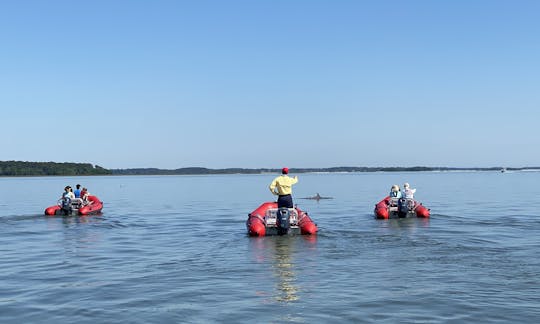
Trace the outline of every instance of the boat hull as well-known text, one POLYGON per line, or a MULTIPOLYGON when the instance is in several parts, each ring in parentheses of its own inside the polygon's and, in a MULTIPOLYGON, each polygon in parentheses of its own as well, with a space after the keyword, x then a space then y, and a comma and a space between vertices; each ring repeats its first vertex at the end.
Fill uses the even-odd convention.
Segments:
POLYGON ((265 202, 249 214, 246 224, 248 235, 253 236, 289 235, 310 235, 315 234, 318 230, 317 226, 311 219, 308 214, 297 207, 287 209, 289 217, 288 221, 290 225, 287 229, 281 228, 277 219, 279 214, 277 203, 275 202, 265 202))
POLYGON ((403 199, 400 201, 392 199, 388 196, 375 205, 374 214, 377 219, 402 218, 413 217, 426 218, 430 218, 430 209, 425 207, 419 202, 413 200, 409 200, 403 199))
POLYGON ((53 206, 47 207, 45 210, 45 215, 53 216, 54 215, 67 215, 65 216, 74 215, 82 215, 80 216, 97 214, 101 212, 103 207, 103 202, 99 200, 99 198, 95 196, 88 196, 88 204, 84 205, 82 204, 82 200, 78 199, 73 199, 71 205, 67 208, 62 208, 62 206, 58 204, 53 206))

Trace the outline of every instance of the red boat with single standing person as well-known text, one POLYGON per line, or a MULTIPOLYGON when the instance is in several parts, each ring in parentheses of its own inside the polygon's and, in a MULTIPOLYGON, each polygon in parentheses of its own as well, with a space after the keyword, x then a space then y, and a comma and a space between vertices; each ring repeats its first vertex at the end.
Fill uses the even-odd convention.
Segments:
POLYGON ((302 234, 306 235, 315 234, 318 230, 317 226, 311 219, 305 211, 303 211, 297 207, 293 208, 278 208, 277 202, 265 202, 249 214, 246 223, 249 236, 287 235, 290 234, 302 234))

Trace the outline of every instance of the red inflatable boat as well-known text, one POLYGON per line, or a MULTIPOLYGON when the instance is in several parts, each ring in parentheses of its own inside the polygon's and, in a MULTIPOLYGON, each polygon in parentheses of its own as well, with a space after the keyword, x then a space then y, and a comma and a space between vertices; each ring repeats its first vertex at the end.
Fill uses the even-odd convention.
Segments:
POLYGON ((420 203, 414 200, 401 198, 402 199, 391 198, 388 196, 375 205, 374 213, 376 218, 381 219, 397 218, 414 217, 428 218, 430 215, 430 209, 427 208, 420 203))
POLYGON ((88 196, 88 202, 86 203, 80 198, 69 199, 69 201, 65 201, 62 199, 59 200, 57 205, 49 207, 45 209, 45 215, 88 215, 100 213, 103 207, 103 202, 99 200, 99 198, 95 196, 88 196))
POLYGON ((283 235, 292 234, 315 234, 318 230, 317 226, 311 219, 308 214, 297 207, 293 208, 278 208, 277 203, 275 202, 265 202, 260 206, 249 214, 246 223, 249 236, 283 235))

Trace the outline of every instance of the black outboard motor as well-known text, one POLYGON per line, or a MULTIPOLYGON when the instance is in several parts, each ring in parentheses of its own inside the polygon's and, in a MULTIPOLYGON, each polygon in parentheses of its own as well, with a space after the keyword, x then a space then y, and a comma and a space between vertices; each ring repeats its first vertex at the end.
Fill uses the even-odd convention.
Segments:
POLYGON ((279 208, 277 212, 277 218, 276 222, 279 235, 283 235, 288 233, 290 226, 290 213, 288 208, 279 208))
POLYGON ((407 203, 406 199, 402 198, 400 198, 398 202, 398 215, 400 218, 404 218, 407 217, 408 209, 407 203))

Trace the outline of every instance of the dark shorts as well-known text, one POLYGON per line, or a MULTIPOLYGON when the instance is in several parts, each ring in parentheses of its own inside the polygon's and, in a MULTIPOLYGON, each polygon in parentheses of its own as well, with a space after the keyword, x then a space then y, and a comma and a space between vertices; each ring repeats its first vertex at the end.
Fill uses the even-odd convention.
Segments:
POLYGON ((289 195, 279 195, 277 202, 278 204, 278 208, 284 207, 287 208, 293 208, 293 202, 292 197, 289 193, 289 195))

